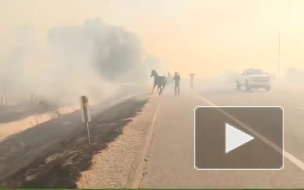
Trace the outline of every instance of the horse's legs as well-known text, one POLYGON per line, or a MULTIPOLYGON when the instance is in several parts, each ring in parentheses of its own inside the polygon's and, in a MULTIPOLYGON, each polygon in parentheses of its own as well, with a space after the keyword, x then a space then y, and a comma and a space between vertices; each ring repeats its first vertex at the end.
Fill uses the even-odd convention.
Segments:
POLYGON ((161 94, 162 93, 165 87, 165 85, 163 85, 161 90, 161 94))
POLYGON ((154 91, 156 85, 154 85, 152 91, 152 95, 154 91))
POLYGON ((159 86, 157 84, 157 91, 159 95, 159 86))
POLYGON ((159 95, 161 95, 162 91, 162 86, 160 86, 159 89, 159 95))

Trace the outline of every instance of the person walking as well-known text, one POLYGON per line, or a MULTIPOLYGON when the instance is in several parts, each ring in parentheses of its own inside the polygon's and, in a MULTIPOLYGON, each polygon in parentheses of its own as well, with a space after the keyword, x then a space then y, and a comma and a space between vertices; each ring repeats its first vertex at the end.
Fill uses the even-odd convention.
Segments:
POLYGON ((173 80, 175 83, 175 88, 174 86, 175 91, 175 95, 179 95, 180 93, 180 82, 181 78, 179 74, 180 73, 175 72, 172 82, 173 80))

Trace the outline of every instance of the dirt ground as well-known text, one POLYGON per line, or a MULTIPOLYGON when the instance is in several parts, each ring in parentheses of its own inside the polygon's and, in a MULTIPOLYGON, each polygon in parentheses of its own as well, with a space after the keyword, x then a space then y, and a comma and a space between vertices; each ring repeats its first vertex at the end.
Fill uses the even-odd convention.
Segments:
POLYGON ((140 165, 144 160, 141 154, 144 154, 143 149, 146 149, 146 142, 149 138, 146 137, 150 134, 153 118, 157 109, 157 102, 155 98, 151 97, 148 102, 143 108, 141 114, 138 115, 129 123, 123 128, 123 134, 117 137, 115 140, 108 144, 107 148, 94 156, 92 160, 93 163, 90 169, 81 173, 81 177, 77 183, 77 187, 81 189, 108 188, 130 188, 135 181, 141 178, 141 170, 140 165))
POLYGON ((89 169, 92 165, 92 157, 107 147, 107 144, 115 139, 122 133, 123 129, 140 111, 147 102, 147 98, 142 99, 130 98, 114 106, 107 109, 103 109, 98 106, 92 109, 92 121, 90 125, 91 138, 92 144, 88 147, 87 133, 80 121, 80 112, 76 111, 46 122, 14 135, 8 139, 0 143, 0 174, 0 187, 19 188, 77 188, 77 181, 82 177, 81 173, 89 169))

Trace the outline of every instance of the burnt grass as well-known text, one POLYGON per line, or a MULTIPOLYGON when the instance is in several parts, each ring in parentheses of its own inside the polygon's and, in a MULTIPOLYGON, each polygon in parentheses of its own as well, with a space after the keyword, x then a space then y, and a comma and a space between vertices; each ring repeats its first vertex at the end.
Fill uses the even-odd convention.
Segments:
POLYGON ((48 112, 52 112, 59 108, 59 105, 57 105, 53 103, 47 103, 39 104, 39 102, 28 102, 30 103, 26 103, 15 105, 11 105, 7 106, 3 105, 1 106, 0 104, 0 123, 5 123, 14 121, 26 118, 27 117, 36 114, 40 114, 48 112))
POLYGON ((76 130, 66 138, 48 148, 44 154, 36 158, 29 164, 11 175, 0 181, 0 187, 3 188, 77 188, 76 183, 81 176, 81 172, 88 170, 91 166, 93 156, 102 150, 107 147, 107 143, 111 142, 121 134, 124 126, 132 120, 141 110, 143 106, 147 103, 148 99, 140 100, 131 98, 99 113, 92 116, 92 121, 90 122, 91 144, 89 147, 88 142, 86 127, 81 128, 81 130, 76 130))

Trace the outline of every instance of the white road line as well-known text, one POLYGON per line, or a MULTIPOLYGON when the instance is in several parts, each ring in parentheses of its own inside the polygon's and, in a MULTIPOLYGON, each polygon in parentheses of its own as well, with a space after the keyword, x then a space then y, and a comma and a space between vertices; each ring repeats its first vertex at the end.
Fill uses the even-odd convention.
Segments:
MULTIPOLYGON (((264 142, 275 150, 281 153, 281 148, 272 142, 262 135, 255 131, 250 127, 237 119, 219 108, 217 108, 217 109, 228 117, 232 119, 240 125, 249 131, 253 134, 258 138, 264 142)), ((300 160, 288 152, 284 150, 283 153, 284 157, 286 158, 294 164, 304 171, 304 163, 300 160)), ((212 106, 213 106, 217 107, 218 106, 205 98, 194 92, 195 95, 202 100, 212 106)))

